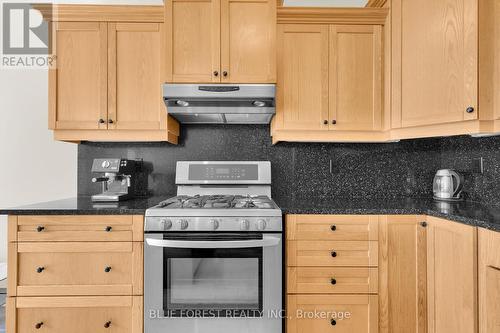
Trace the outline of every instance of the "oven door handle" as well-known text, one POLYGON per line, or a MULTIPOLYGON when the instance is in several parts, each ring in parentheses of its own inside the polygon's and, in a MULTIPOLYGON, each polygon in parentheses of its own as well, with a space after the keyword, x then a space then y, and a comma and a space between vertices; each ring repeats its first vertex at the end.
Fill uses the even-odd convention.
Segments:
POLYGON ((166 248, 179 248, 202 249, 210 249, 233 248, 247 248, 266 247, 270 247, 277 246, 280 242, 280 238, 274 237, 267 237, 263 239, 243 241, 192 241, 170 240, 156 239, 146 238, 146 243, 150 246, 166 248))

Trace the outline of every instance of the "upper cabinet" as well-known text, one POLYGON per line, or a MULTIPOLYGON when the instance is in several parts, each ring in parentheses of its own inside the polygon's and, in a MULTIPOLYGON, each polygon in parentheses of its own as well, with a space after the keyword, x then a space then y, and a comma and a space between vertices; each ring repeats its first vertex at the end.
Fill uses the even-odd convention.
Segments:
POLYGON ((217 82, 228 83, 272 83, 276 81, 276 60, 275 51, 276 29, 276 0, 172 0, 165 3, 165 15, 167 48, 166 61, 168 82, 203 83, 217 82))
MULTIPOLYGON (((383 42, 383 24, 387 11, 383 9, 375 9, 375 19, 367 19, 365 10, 347 10, 353 17, 345 16, 344 10, 331 10, 331 16, 324 17, 318 14, 317 21, 307 21, 313 14, 290 18, 285 15, 278 26, 278 40, 277 44, 278 68, 277 112, 272 129, 273 141, 382 141, 389 140, 387 134, 383 132, 383 42)), ((294 15, 293 9, 289 15, 294 15)))
POLYGON ((478 104, 477 91, 478 37, 477 0, 437 1, 433 0, 413 1, 393 0, 392 5, 396 20, 393 24, 395 75, 400 83, 395 89, 394 102, 401 106, 394 112, 393 125, 403 127, 439 124, 478 119, 478 104))
POLYGON ((163 8, 155 9, 160 15, 155 15, 154 7, 138 7, 130 14, 131 9, 118 6, 90 6, 100 10, 95 12, 77 5, 71 6, 59 6, 60 15, 54 18, 55 49, 56 61, 55 66, 49 70, 49 127, 54 130, 54 136, 57 140, 72 141, 168 141, 176 144, 179 133, 178 123, 172 118, 168 117, 162 98, 161 84, 165 81, 165 66, 162 59, 165 53, 164 27, 163 22, 163 8))

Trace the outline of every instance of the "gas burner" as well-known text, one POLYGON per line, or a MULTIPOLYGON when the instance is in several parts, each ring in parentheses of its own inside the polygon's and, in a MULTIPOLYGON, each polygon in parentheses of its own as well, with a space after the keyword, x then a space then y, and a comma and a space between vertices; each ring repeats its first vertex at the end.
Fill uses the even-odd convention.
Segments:
POLYGON ((272 209, 277 207, 268 196, 262 196, 218 195, 196 195, 194 196, 178 196, 167 200, 159 204, 156 208, 175 209, 272 209))

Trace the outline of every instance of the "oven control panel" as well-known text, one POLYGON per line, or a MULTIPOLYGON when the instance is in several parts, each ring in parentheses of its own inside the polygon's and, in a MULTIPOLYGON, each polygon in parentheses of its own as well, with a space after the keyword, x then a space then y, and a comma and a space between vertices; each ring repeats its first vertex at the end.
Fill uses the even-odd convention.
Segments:
POLYGON ((224 231, 247 232, 282 232, 282 217, 146 217, 145 232, 178 232, 201 231, 224 231))

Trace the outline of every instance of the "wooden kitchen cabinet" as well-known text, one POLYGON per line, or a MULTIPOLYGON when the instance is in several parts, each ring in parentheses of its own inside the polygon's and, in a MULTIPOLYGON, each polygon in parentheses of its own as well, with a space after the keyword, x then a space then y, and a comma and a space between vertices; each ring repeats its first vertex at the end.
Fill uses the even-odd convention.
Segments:
POLYGON ((383 86, 382 75, 383 67, 382 50, 383 46, 382 39, 383 27, 386 11, 377 14, 381 15, 373 23, 365 21, 362 12, 352 12, 348 18, 333 11, 331 17, 325 13, 308 13, 301 16, 287 10, 282 19, 283 23, 279 21, 277 38, 278 74, 277 108, 271 131, 273 142, 286 141, 389 141, 389 135, 383 131, 383 86))
POLYGON ((380 322, 379 327, 381 333, 427 333, 427 301, 426 297, 427 285, 427 229, 425 225, 425 216, 396 216, 392 215, 380 217, 379 260, 379 310, 380 322))
POLYGON ((278 67, 277 112, 273 125, 276 129, 281 128, 292 130, 328 130, 329 107, 328 102, 328 57, 329 53, 328 46, 328 26, 322 25, 300 25, 278 25, 278 67))
POLYGON ((94 296, 90 297, 21 297, 16 298, 8 297, 7 302, 7 312, 6 330, 10 333, 29 333, 38 331, 56 333, 68 332, 77 333, 101 333, 109 332, 132 333, 143 333, 143 327, 143 306, 142 296, 113 296, 109 297, 94 296))
POLYGON ((477 228, 459 223, 432 217, 427 217, 427 299, 428 333, 450 332, 459 333, 472 333, 478 331, 477 296, 477 228))
POLYGON ((378 332, 378 296, 374 295, 289 295, 287 299, 288 313, 289 318, 287 329, 287 333, 315 333, 336 332, 349 333, 353 332, 360 333, 373 333, 378 332), (320 315, 315 317, 315 313, 320 315))
POLYGON ((493 333, 500 332, 500 232, 497 232, 484 229, 479 229, 478 237, 479 249, 479 267, 478 271, 479 289, 479 333, 493 333))
POLYGON ((272 83, 276 81, 276 57, 275 53, 276 33, 276 0, 173 0, 165 3, 165 13, 167 50, 166 56, 167 81, 177 83, 208 83, 212 82, 233 83, 272 83))
POLYGON ((50 70, 50 117, 49 121, 52 129, 61 130, 90 130, 107 129, 107 71, 108 66, 107 55, 107 25, 103 22, 56 22, 54 26, 56 43, 57 69, 50 70))
POLYGON ((158 7, 162 16, 155 16, 155 6, 137 6, 133 12, 123 6, 57 5, 58 15, 52 17, 56 42, 54 52, 56 59, 54 66, 49 71, 49 128, 54 130, 54 136, 56 140, 75 142, 84 141, 166 141, 177 144, 179 132, 179 125, 174 119, 168 116, 162 97, 162 84, 166 79, 166 70, 164 62, 165 48, 163 17, 163 7, 158 7))

